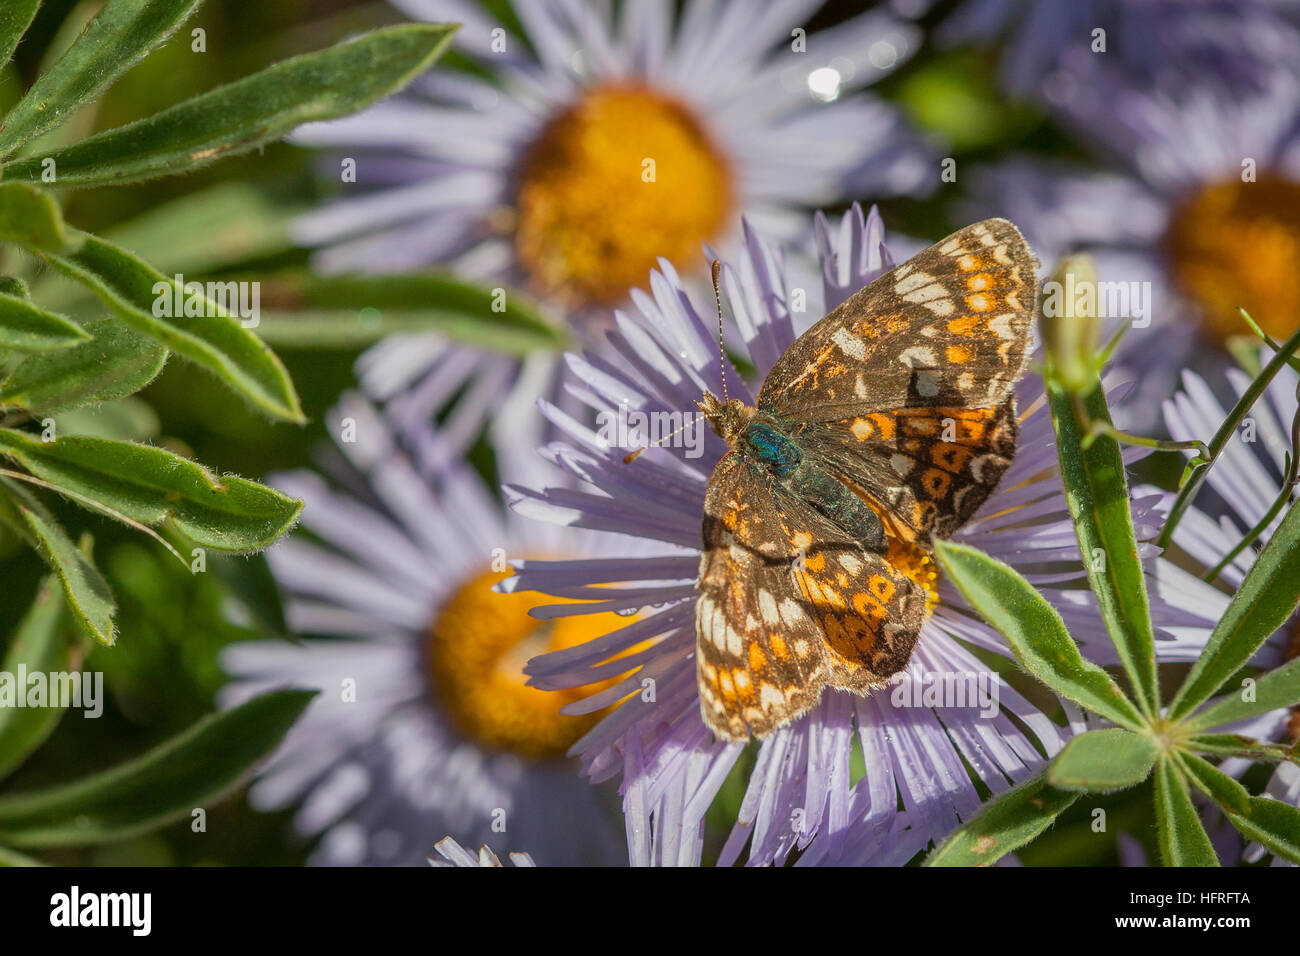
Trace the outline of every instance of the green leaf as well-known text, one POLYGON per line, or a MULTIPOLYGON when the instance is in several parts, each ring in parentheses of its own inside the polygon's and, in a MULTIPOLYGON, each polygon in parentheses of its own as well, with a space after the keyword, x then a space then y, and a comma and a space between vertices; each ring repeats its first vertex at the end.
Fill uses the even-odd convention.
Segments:
POLYGON ((557 350, 567 344, 563 333, 525 296, 512 290, 498 298, 495 291, 432 272, 381 276, 314 277, 309 275, 277 276, 262 283, 263 320, 258 332, 264 340, 280 347, 321 348, 356 348, 395 332, 436 332, 489 349, 521 355, 540 350, 557 350))
POLYGON ((1024 845, 1046 830, 1059 815, 1078 799, 1079 793, 1058 790, 1047 784, 1041 773, 986 803, 979 814, 950 836, 927 857, 923 866, 987 866, 1024 845))
POLYGON ((135 395, 124 398, 60 412, 57 419, 58 432, 63 435, 84 435, 92 437, 130 441, 146 441, 156 438, 162 429, 157 415, 148 403, 135 395))
POLYGON ((81 234, 64 223, 61 211, 49 194, 27 183, 6 182, 0 184, 0 242, 16 242, 36 252, 65 253, 77 250, 82 242, 81 234))
POLYGON ((1190 730, 1201 730, 1231 723, 1281 708, 1293 706, 1300 702, 1300 658, 1296 658, 1254 680, 1251 700, 1244 699, 1244 687, 1212 703, 1204 709, 1182 722, 1190 730))
POLYGON ((62 583, 68 606, 80 626, 98 642, 105 645, 112 645, 115 639, 113 619, 115 605, 110 587, 93 563, 69 537, 51 514, 32 493, 10 479, 0 478, 0 517, 32 543, 62 583))
MULTIPOLYGON (((332 119, 354 113, 402 88, 436 61, 457 27, 451 24, 407 24, 377 30, 331 48, 285 60, 259 73, 188 100, 148 118, 103 132, 51 154, 56 163, 58 186, 94 186, 127 183, 195 170, 217 159, 253 150, 279 139, 303 123, 332 119)), ((32 158, 5 167, 4 176, 12 180, 39 181, 41 170, 40 158, 32 158)))
POLYGON ((1250 808, 1250 794, 1239 782, 1225 774, 1212 764, 1197 755, 1185 752, 1178 755, 1179 763, 1195 786, 1230 813, 1248 813, 1250 808))
POLYGON ((1105 793, 1137 785, 1147 779, 1161 751, 1152 738, 1122 729, 1112 728, 1086 732, 1073 737, 1055 758, 1048 770, 1048 784, 1059 789, 1083 792, 1105 793))
POLYGON ((1300 508, 1293 505, 1256 559, 1169 707, 1169 718, 1177 719, 1185 716, 1205 701, 1250 659, 1267 638, 1285 623, 1300 601, 1300 508))
POLYGON ((37 351, 63 349, 89 339, 90 335, 74 322, 60 315, 43 309, 18 296, 0 293, 0 348, 22 351, 37 351))
POLYGON ((0 68, 8 63, 18 43, 25 33, 35 15, 41 0, 7 0, 0 10, 0 68))
POLYGON ((46 865, 40 861, 5 847, 0 846, 0 867, 34 867, 46 865))
POLYGON ((1015 569, 971 547, 936 539, 936 551, 943 568, 973 608, 1006 639, 1014 655, 1024 669, 1057 692, 1117 724, 1136 730, 1143 726, 1143 717, 1114 681, 1103 669, 1083 658, 1058 613, 1015 569))
POLYGON ((9 155, 26 142, 60 124, 106 89, 120 76, 162 42, 197 8, 201 0, 109 0, 61 58, 38 79, 8 115, 0 132, 0 155, 9 155))
POLYGON ((1300 809, 1276 799, 1253 795, 1249 801, 1249 811, 1241 814, 1228 813, 1228 819, 1242 834, 1259 843, 1279 857, 1295 863, 1300 863, 1300 809))
POLYGON ((67 491, 150 527, 170 519, 187 539, 199 545, 225 551, 254 551, 268 546, 291 528, 303 505, 278 491, 235 476, 217 477, 202 466, 164 450, 146 445, 69 435, 47 443, 19 431, 0 429, 0 454, 7 455, 59 491, 67 491))
POLYGON ((296 423, 304 420, 299 401, 288 374, 275 354, 235 317, 226 314, 226 310, 206 296, 193 298, 193 304, 202 315, 154 316, 155 302, 174 300, 174 290, 180 285, 129 253, 97 237, 86 235, 82 250, 71 256, 48 255, 52 264, 71 277, 91 288, 118 317, 140 332, 152 336, 176 352, 204 366, 267 413, 296 423))
POLYGON ((1154 636, 1151 626, 1144 571, 1138 555, 1129 502, 1127 480, 1118 441, 1108 435, 1097 435, 1086 450, 1082 446, 1092 423, 1111 423, 1105 395, 1099 383, 1083 398, 1072 397, 1048 375, 1047 386, 1063 482, 1083 561, 1100 613, 1142 710, 1149 715, 1157 712, 1159 705, 1154 636))
MULTIPOLYGON (((0 674, 8 674, 16 683, 15 693, 25 695, 27 689, 16 682, 20 667, 28 674, 71 671, 75 666, 69 643, 66 638, 63 594, 55 578, 51 577, 42 582, 34 602, 18 626, 0 668, 0 674)), ((0 779, 4 778, 42 744, 61 718, 64 708, 50 700, 42 707, 0 706, 0 779)))
POLYGON ((115 319, 101 319, 86 325, 93 339, 81 345, 44 355, 30 356, 22 361, 0 388, 0 405, 15 405, 41 413, 50 413, 127 396, 143 388, 159 374, 167 360, 168 350, 153 339, 137 332, 115 319))
POLYGON ((1156 765, 1154 792, 1158 841, 1164 866, 1219 866, 1219 861, 1192 802, 1185 781, 1170 758, 1161 758, 1156 765))
POLYGON ((190 814, 193 809, 218 801, 244 777, 256 763, 272 751, 314 697, 315 691, 280 690, 261 695, 238 707, 208 717, 144 755, 112 769, 64 786, 0 798, 0 842, 17 847, 76 845, 108 842, 143 833, 190 814))
POLYGON ((260 190, 242 181, 228 181, 151 208, 133 220, 107 230, 103 237, 169 274, 178 272, 196 276, 228 267, 241 262, 274 254, 292 247, 287 225, 298 210, 273 201, 260 190))
POLYGON ((1223 756, 1247 757, 1251 759, 1272 761, 1293 760, 1297 759, 1297 752, 1284 744, 1277 744, 1263 741, 1240 734, 1223 733, 1219 734, 1198 734, 1187 739, 1186 748, 1194 752, 1223 756))

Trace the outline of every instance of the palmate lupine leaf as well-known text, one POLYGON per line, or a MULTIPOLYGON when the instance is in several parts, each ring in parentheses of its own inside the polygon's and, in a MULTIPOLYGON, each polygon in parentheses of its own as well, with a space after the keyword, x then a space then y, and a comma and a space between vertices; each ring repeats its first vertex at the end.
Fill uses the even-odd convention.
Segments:
POLYGON ((1293 863, 1300 863, 1300 809, 1276 799, 1253 795, 1249 801, 1249 810, 1242 814, 1228 813, 1229 820, 1239 832, 1262 845, 1276 855, 1293 863))
POLYGON ((200 6, 201 0, 151 0, 147 4, 134 0, 108 0, 70 47, 33 85, 5 118, 0 134, 0 155, 10 155, 19 147, 42 133, 59 125, 110 86, 114 81, 175 31, 200 6))
POLYGON ((24 358, 0 385, 0 406, 12 405, 44 414, 128 396, 143 388, 160 373, 168 358, 168 350, 155 340, 137 332, 116 319, 102 319, 88 323, 85 331, 94 337, 74 347, 24 358))
POLYGON ((90 559, 72 540, 36 496, 12 479, 0 477, 0 518, 25 540, 35 548, 61 582, 70 612, 81 627, 99 643, 110 646, 115 641, 114 624, 115 602, 108 584, 90 559))
POLYGON ((377 30, 327 49, 292 58, 246 78, 201 95, 142 120, 98 134, 42 157, 35 157, 5 166, 3 173, 8 180, 40 181, 44 159, 53 159, 57 185, 83 187, 121 184, 193 171, 217 159, 252 150, 279 139, 303 123, 326 120, 351 114, 397 91, 435 62, 449 42, 457 26, 445 24, 408 24, 377 30))
POLYGON ((227 551, 254 551, 268 546, 290 529, 302 507, 300 502, 268 487, 234 476, 218 477, 192 461, 152 446, 80 436, 65 436, 49 443, 15 430, 0 429, 0 456, 7 456, 57 490, 65 490, 82 503, 100 503, 111 517, 119 514, 151 528, 170 520, 188 540, 204 547, 227 551))
POLYGON ((210 716, 142 756, 114 768, 68 785, 0 798, 0 845, 25 848, 88 844, 127 838, 176 820, 220 799, 276 746, 317 693, 305 690, 279 690, 258 696, 240 706, 210 716))
POLYGON ((1285 623, 1300 601, 1300 507, 1293 505, 1254 562, 1169 707, 1169 716, 1173 719, 1184 717, 1207 700, 1239 669, 1245 665, 1267 638, 1285 623))
MULTIPOLYGON (((67 672, 77 668, 81 655, 68 640, 65 605, 59 583, 51 576, 43 581, 31 606, 10 639, 8 650, 0 666, 0 672, 16 675, 22 667, 29 673, 67 672)), ((6 776, 43 743, 62 717, 65 707, 58 701, 48 700, 43 707, 0 707, 0 780, 6 776)), ((17 693, 25 693, 25 688, 19 687, 17 693)))
POLYGON ((1222 756, 1234 756, 1266 761, 1296 760, 1300 753, 1285 744, 1262 741, 1241 734, 1225 733, 1210 734, 1202 733, 1188 738, 1187 748, 1198 753, 1222 756))
POLYGON ((1144 725, 1141 714, 1105 670, 1083 658, 1056 610, 1013 568, 969 546, 938 540, 935 551, 945 572, 979 615, 1005 638, 1020 665, 1054 691, 1124 727, 1138 729, 1144 725))
POLYGON ((1160 752, 1158 744, 1149 736, 1118 728, 1084 732, 1070 739, 1048 768, 1047 782, 1055 788, 1085 792, 1105 793, 1137 785, 1149 776, 1160 752))
POLYGON ((1234 813, 1247 813, 1250 807, 1250 794, 1238 781, 1223 773, 1216 767, 1203 758, 1193 753, 1180 753, 1178 759, 1180 765, 1195 786, 1221 806, 1234 813))
POLYGON ((1097 435, 1086 450, 1082 445, 1093 423, 1111 423, 1105 395, 1098 381, 1084 397, 1068 394, 1049 374, 1046 382, 1063 482, 1084 564, 1104 622, 1140 705, 1147 715, 1157 712, 1159 705, 1154 636, 1151 625, 1145 578, 1132 523, 1126 474, 1118 442, 1111 435, 1097 435))
POLYGON ((1056 818, 1079 798, 1079 793, 1052 788, 1041 773, 986 803, 979 813, 934 850, 924 861, 924 866, 987 866, 1024 845, 1046 830, 1056 818))

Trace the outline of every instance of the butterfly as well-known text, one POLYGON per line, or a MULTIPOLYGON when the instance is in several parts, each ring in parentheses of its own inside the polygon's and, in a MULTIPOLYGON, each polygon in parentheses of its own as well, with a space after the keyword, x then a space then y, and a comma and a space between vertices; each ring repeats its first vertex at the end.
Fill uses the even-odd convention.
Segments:
POLYGON ((718 739, 739 741, 765 736, 813 709, 827 686, 866 695, 906 667, 932 602, 933 540, 960 529, 993 491, 1015 455, 1017 427, 1014 387, 1025 371, 1037 288, 1034 261, 1020 232, 1007 220, 989 219, 961 229, 869 283, 802 334, 769 370, 754 407, 726 397, 706 393, 698 404, 708 424, 730 447, 712 471, 706 490, 695 615, 697 675, 702 717, 718 739))

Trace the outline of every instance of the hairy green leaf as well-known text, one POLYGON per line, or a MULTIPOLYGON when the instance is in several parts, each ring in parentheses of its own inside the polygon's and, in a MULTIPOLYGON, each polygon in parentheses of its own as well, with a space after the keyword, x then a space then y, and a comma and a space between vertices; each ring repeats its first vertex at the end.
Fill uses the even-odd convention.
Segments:
POLYGON ((1250 808, 1250 794, 1239 782, 1225 774, 1212 764, 1197 755, 1183 752, 1178 756, 1179 763, 1195 786, 1226 810, 1233 813, 1248 813, 1250 808))
POLYGON ((1198 734, 1187 739, 1186 748, 1191 751, 1210 755, 1244 757, 1260 761, 1271 761, 1294 760, 1300 755, 1293 749, 1285 745, 1263 741, 1240 734, 1220 733, 1218 734, 1198 734))
MULTIPOLYGON (((55 578, 49 577, 40 585, 34 602, 18 626, 0 668, 0 674, 8 674, 15 682, 15 693, 25 695, 27 689, 16 682, 21 667, 27 674, 71 671, 75 666, 72 648, 67 639, 63 592, 55 578)), ((56 726, 65 709, 50 698, 43 707, 0 706, 0 779, 6 776, 40 746, 56 726)))
POLYGON ((7 0, 0 8, 0 69, 8 63, 14 50, 29 26, 42 0, 7 0))
POLYGON ((0 155, 9 155, 26 142, 60 124, 106 89, 121 75, 167 38, 198 6, 201 0, 109 0, 71 46, 33 85, 8 115, 0 132, 0 155))
POLYGON ((217 477, 198 464, 153 446, 69 435, 47 443, 19 431, 0 429, 0 455, 8 456, 55 488, 103 505, 109 514, 118 513, 150 527, 170 519, 186 538, 199 545, 225 551, 250 551, 263 549, 289 530, 302 507, 300 502, 269 488, 236 476, 217 477))
POLYGON ((86 235, 83 247, 71 256, 47 256, 58 269, 92 289, 117 316, 140 332, 152 336, 177 353, 203 365, 262 410, 277 417, 297 422, 304 421, 297 394, 285 369, 273 352, 251 331, 219 304, 205 296, 182 295, 183 311, 201 314, 166 316, 167 311, 175 312, 175 290, 184 286, 167 277, 133 255, 97 237, 86 235))
POLYGON ((31 492, 13 480, 0 477, 0 516, 35 547, 62 584, 69 608, 79 625, 98 642, 105 645, 112 645, 115 639, 113 619, 115 603, 108 584, 90 559, 70 538, 54 517, 31 492))
POLYGON ((0 348, 18 351, 42 351, 64 349, 90 339, 90 334, 68 318, 38 307, 24 298, 0 292, 0 348))
POLYGON ((1300 809, 1276 799, 1260 796, 1251 796, 1247 813, 1238 814, 1228 813, 1228 819, 1242 834, 1262 845, 1277 856, 1294 863, 1300 863, 1300 809))
POLYGON ((1122 729, 1113 728, 1086 732, 1073 737, 1055 758, 1048 770, 1048 783, 1055 788, 1083 792, 1109 792, 1137 785, 1149 776, 1159 754, 1159 748, 1151 737, 1122 729))
POLYGON ((15 405, 41 413, 50 413, 127 396, 141 389, 155 378, 166 363, 168 350, 153 339, 137 332, 116 319, 101 319, 86 325, 93 339, 78 346, 24 359, 0 387, 0 405, 15 405))
POLYGON ((1164 866, 1219 866, 1218 858, 1193 804, 1185 781, 1172 760, 1166 757, 1159 760, 1156 766, 1154 792, 1158 841, 1164 866))
POLYGON ((116 840, 143 833, 190 814, 194 809, 216 802, 243 778, 256 763, 272 751, 314 697, 315 691, 278 690, 257 697, 240 706, 205 718, 192 727, 140 757, 109 770, 64 786, 0 798, 0 842, 10 846, 27 847, 90 844, 116 840))
POLYGON ((1296 658, 1271 671, 1251 680, 1249 700, 1246 686, 1215 701, 1199 712, 1192 715, 1183 722, 1188 729, 1199 731, 1231 723, 1281 708, 1293 706, 1300 702, 1300 658, 1296 658))
POLYGON ((1142 710, 1151 715, 1159 709, 1159 698, 1154 643, 1144 573, 1132 523, 1126 474, 1118 442, 1111 435, 1098 435, 1086 449, 1082 446, 1092 423, 1111 423, 1104 391, 1098 383, 1084 398, 1073 397, 1049 377, 1046 385, 1057 441, 1058 456, 1067 499, 1085 567, 1104 622, 1142 710))
POLYGON ((969 603, 987 623, 1004 636, 1021 666, 1055 691, 1119 725, 1138 730, 1143 724, 1142 716, 1103 668, 1084 660, 1057 611, 1013 568, 969 546, 937 540, 936 549, 941 565, 969 603))
POLYGON ((1078 799, 1079 793, 1055 789, 1046 783, 1042 773, 989 801, 976 816, 950 836, 927 857, 923 866, 987 866, 1024 845, 1046 830, 1059 815, 1078 799))
POLYGON ((79 249, 83 235, 65 224, 61 211, 49 194, 30 184, 18 182, 0 182, 0 242, 12 242, 21 244, 34 252, 69 253, 79 249))
POLYGON ((1269 636, 1285 623, 1300 601, 1300 508, 1293 505, 1256 559, 1169 707, 1170 719, 1182 718, 1210 698, 1236 671, 1245 665, 1269 636))
MULTIPOLYGON (((149 117, 96 135, 50 154, 57 167, 57 185, 78 187, 119 184, 193 171, 219 158, 253 150, 278 139, 303 123, 331 119, 354 113, 402 88, 436 61, 457 27, 450 24, 406 24, 377 30, 327 49, 286 60, 254 75, 196 97, 149 117)), ((5 167, 4 175, 11 180, 40 180, 41 162, 34 157, 5 167)))

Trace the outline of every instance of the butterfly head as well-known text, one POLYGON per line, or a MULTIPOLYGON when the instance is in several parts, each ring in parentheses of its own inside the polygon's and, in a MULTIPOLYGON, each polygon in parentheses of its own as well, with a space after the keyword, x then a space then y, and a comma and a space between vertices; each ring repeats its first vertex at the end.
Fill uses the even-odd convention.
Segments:
POLYGON ((697 404, 712 430, 730 445, 736 446, 743 431, 754 419, 757 414, 757 409, 746 405, 739 399, 722 400, 705 390, 704 396, 697 404))

